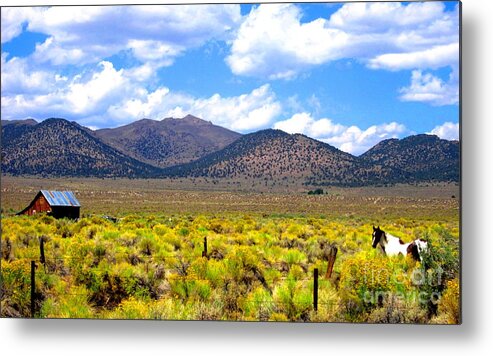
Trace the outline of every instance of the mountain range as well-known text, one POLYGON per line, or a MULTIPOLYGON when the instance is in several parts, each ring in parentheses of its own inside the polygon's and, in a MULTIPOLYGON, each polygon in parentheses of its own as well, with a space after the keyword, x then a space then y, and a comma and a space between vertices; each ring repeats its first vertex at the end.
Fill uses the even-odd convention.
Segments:
POLYGON ((32 120, 24 121, 2 122, 2 173, 8 173, 14 175, 69 176, 119 177, 124 176, 133 177, 154 175, 158 172, 157 168, 130 157, 103 142, 94 135, 92 131, 77 124, 61 119, 48 119, 38 124, 33 123, 32 120))
POLYGON ((432 135, 417 135, 404 138, 383 140, 361 156, 353 156, 330 145, 300 134, 288 134, 282 131, 270 129, 242 135, 188 114, 185 118, 166 118, 160 121, 144 119, 117 128, 93 130, 67 120, 51 118, 38 123, 33 120, 2 121, 2 173, 16 175, 152 178, 169 177, 181 178, 200 177, 219 179, 234 179, 276 181, 295 181, 310 185, 360 186, 364 185, 438 181, 458 182, 460 174, 460 142, 444 140, 432 135))
POLYGON ((95 131, 95 136, 101 139, 105 143, 138 160, 162 168, 190 162, 200 158, 208 154, 219 150, 230 144, 242 135, 234 132, 195 117, 190 114, 181 119, 167 118, 160 121, 145 119, 140 120, 127 125, 111 129, 103 129, 95 131))

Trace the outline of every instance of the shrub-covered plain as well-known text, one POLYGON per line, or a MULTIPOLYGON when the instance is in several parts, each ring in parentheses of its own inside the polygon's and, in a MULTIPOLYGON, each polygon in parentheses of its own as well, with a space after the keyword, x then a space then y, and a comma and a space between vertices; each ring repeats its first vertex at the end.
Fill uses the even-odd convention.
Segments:
POLYGON ((456 323, 460 321, 459 284, 459 228, 457 219, 442 220, 406 218, 379 219, 379 223, 384 230, 407 241, 422 237, 429 241, 430 250, 419 263, 406 256, 387 258, 380 250, 371 248, 372 221, 354 216, 335 218, 317 214, 263 214, 232 212, 230 213, 122 214, 116 223, 97 215, 87 215, 76 221, 62 219, 57 220, 45 215, 28 216, 6 216, 2 217, 1 278, 2 287, 1 314, 5 317, 30 317, 30 261, 35 260, 37 265, 35 302, 36 318, 93 318, 136 319, 347 322, 398 323, 456 323), (336 245, 338 252, 332 277, 325 278, 330 247, 336 245), (313 270, 319 268, 318 311, 313 308, 313 270), (46 263, 40 264, 40 239, 44 242, 46 263), (205 238, 207 238, 207 256, 203 256, 205 238))

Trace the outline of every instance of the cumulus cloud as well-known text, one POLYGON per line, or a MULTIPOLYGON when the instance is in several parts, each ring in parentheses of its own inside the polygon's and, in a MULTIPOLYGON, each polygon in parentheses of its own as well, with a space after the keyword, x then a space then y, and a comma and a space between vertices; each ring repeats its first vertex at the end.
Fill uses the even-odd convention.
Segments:
POLYGON ((344 151, 355 155, 359 155, 365 152, 383 139, 394 138, 401 136, 408 131, 404 125, 394 122, 371 126, 365 129, 362 129, 356 126, 347 126, 336 123, 327 118, 315 119, 308 113, 304 112, 302 113, 297 113, 287 120, 279 121, 274 124, 274 128, 279 129, 291 134, 300 133, 330 144, 344 151))
POLYGON ((435 106, 457 104, 459 101, 459 86, 457 72, 454 70, 451 74, 447 82, 430 73, 425 73, 419 70, 412 71, 411 84, 407 87, 401 88, 400 91, 401 94, 400 99, 404 101, 410 101, 425 102, 435 106))
POLYGON ((369 67, 375 69, 401 70, 402 69, 428 68, 435 69, 452 65, 457 65, 459 58, 459 44, 457 43, 437 46, 421 51, 401 53, 390 53, 377 56, 369 61, 369 67))
POLYGON ((123 69, 117 71, 110 62, 104 61, 100 63, 101 70, 92 74, 92 75, 87 81, 79 80, 79 76, 69 84, 65 96, 67 102, 73 114, 80 114, 89 115, 97 109, 99 104, 107 102, 109 96, 121 96, 120 88, 128 81, 123 76, 123 69))
POLYGON ((290 4, 263 4, 253 10, 242 24, 235 39, 232 44, 231 53, 226 60, 234 74, 250 75, 266 77, 271 79, 290 78, 296 75, 301 68, 339 58, 341 49, 348 45, 349 36, 342 31, 335 29, 326 29, 327 20, 318 19, 306 24, 300 23, 302 14, 299 8, 290 4))
POLYGON ((27 66, 20 60, 12 60, 6 63, 2 56, 2 71, 5 64, 7 72, 2 73, 2 86, 5 80, 14 82, 17 77, 18 82, 11 85, 8 91, 3 92, 1 110, 2 118, 13 119, 33 116, 39 119, 55 116, 78 120, 82 124, 98 127, 118 126, 143 118, 161 119, 165 117, 182 117, 190 113, 211 121, 216 124, 238 131, 244 132, 269 127, 281 111, 281 105, 269 85, 264 85, 242 95, 226 97, 216 94, 209 97, 197 97, 184 93, 170 91, 168 87, 160 86, 153 90, 148 89, 145 82, 136 81, 135 76, 148 75, 150 69, 144 65, 140 67, 117 70, 110 61, 102 61, 94 68, 69 77, 61 77, 48 72, 29 72, 27 66))
POLYGON ((228 33, 236 27, 241 18, 240 7, 236 5, 190 5, 172 6, 161 5, 157 6, 76 6, 37 8, 2 8, 2 42, 9 41, 20 33, 23 25, 27 25, 27 30, 48 35, 47 39, 36 47, 33 59, 39 62, 48 62, 54 65, 96 63, 121 51, 130 50, 139 61, 159 61, 163 65, 168 65, 186 49, 199 46, 212 39, 228 39, 228 33))
POLYGON ((346 4, 328 18, 319 18, 310 22, 302 22, 302 11, 294 4, 263 4, 253 9, 241 25, 233 42, 227 62, 235 74, 258 76, 272 78, 291 78, 310 66, 344 58, 357 58, 374 69, 381 68, 394 70, 408 68, 433 68, 445 66, 458 62, 458 11, 446 12, 443 3, 436 2, 404 4, 398 3, 356 3, 346 4))
POLYGON ((12 58, 11 60, 7 60, 7 54, 2 52, 1 60, 2 76, 2 80, 1 84, 2 88, 2 96, 20 93, 42 93, 54 89, 57 81, 62 80, 62 76, 46 70, 31 68, 29 61, 24 58, 12 58))
POLYGON ((4 43, 8 42, 22 33, 23 27, 34 15, 38 10, 38 8, 24 7, 3 7, 1 13, 1 42, 4 43))
POLYGON ((103 126, 123 124, 145 116, 156 118, 162 115, 184 111, 206 116, 215 113, 222 115, 220 119, 226 126, 240 130, 267 125, 278 112, 280 107, 269 87, 261 87, 243 96, 233 97, 222 97, 218 94, 210 98, 197 98, 181 93, 173 93, 158 80, 157 73, 159 68, 172 65, 175 59, 190 49, 204 45, 209 41, 226 41, 242 19, 239 5, 216 5, 102 6, 2 8, 2 43, 9 42, 21 33, 23 29, 48 35, 44 42, 36 44, 33 53, 24 58, 8 57, 7 53, 2 53, 2 118, 19 118, 30 116, 41 118, 56 116, 65 117, 95 126, 103 126), (109 58, 114 55, 123 55, 128 62, 118 70, 109 58), (214 111, 211 106, 214 101, 219 106, 214 111))
POLYGON ((198 98, 187 94, 171 92, 168 88, 161 88, 149 94, 145 93, 139 98, 133 98, 117 104, 110 107, 108 111, 111 117, 123 119, 130 117, 149 117, 153 118, 176 117, 182 117, 189 113, 211 121, 215 124, 240 132, 245 132, 269 127, 272 122, 281 113, 281 105, 277 100, 269 85, 264 85, 253 90, 249 93, 230 97, 222 97, 219 93, 207 98, 198 98))
POLYGON ((345 58, 354 58, 371 69, 398 70, 428 70, 457 66, 459 58, 458 10, 446 11, 444 4, 440 2, 394 3, 390 2, 382 3, 350 3, 343 6, 329 17, 316 19, 309 22, 303 22, 303 14, 301 8, 293 4, 263 4, 253 8, 239 28, 231 46, 231 51, 226 61, 234 74, 271 79, 292 79, 314 66, 345 58))
POLYGON ((389 28, 395 27, 404 28, 414 28, 420 25, 424 25, 428 27, 430 23, 434 22, 438 19, 449 19, 444 13, 444 8, 443 4, 438 2, 420 3, 411 3, 406 5, 396 2, 369 2, 367 3, 358 3, 346 4, 331 16, 329 23, 331 27, 342 29, 356 33, 364 33, 387 32, 389 28))
POLYGON ((450 140, 459 140, 459 123, 445 122, 444 124, 436 126, 436 127, 429 132, 429 134, 433 134, 443 139, 450 140))
MULTIPOLYGON (((361 3, 345 4, 329 18, 320 18, 306 23, 300 6, 289 4, 264 4, 254 7, 250 14, 242 18, 239 5, 143 6, 2 8, 2 43, 9 42, 21 33, 23 28, 48 35, 45 41, 36 45, 33 53, 27 58, 8 58, 8 54, 2 54, 2 118, 10 119, 34 116, 39 119, 55 116, 78 120, 82 123, 96 127, 121 125, 143 117, 158 119, 169 116, 180 117, 190 113, 231 129, 243 132, 269 127, 285 111, 270 85, 264 85, 238 96, 214 95, 203 97, 172 91, 157 79, 158 68, 172 65, 176 59, 187 51, 215 40, 224 41, 231 45, 231 51, 226 60, 234 74, 273 79, 292 79, 311 67, 343 58, 355 58, 373 69, 393 70, 414 69, 409 87, 401 88, 400 99, 406 101, 421 101, 436 105, 456 104, 458 97, 458 71, 454 68, 448 82, 429 70, 449 66, 457 68, 458 18, 457 11, 446 11, 442 3, 361 3), (130 60, 121 69, 110 62, 113 55, 123 55, 130 60)), ((301 113, 275 125, 290 131, 301 131, 351 152, 358 152, 372 142, 372 137, 396 135, 402 127, 381 125, 363 129, 336 124, 329 119, 314 119, 322 109, 317 96, 310 97, 312 114, 305 114, 297 96, 286 102, 291 112, 301 113)))
POLYGON ((114 101, 131 94, 134 87, 123 69, 117 71, 110 62, 102 61, 95 69, 77 74, 71 77, 63 76, 48 71, 30 72, 28 67, 23 60, 14 58, 6 63, 5 68, 2 68, 2 77, 15 82, 15 78, 19 79, 17 83, 12 85, 8 82, 2 82, 2 117, 8 119, 22 118, 29 116, 35 116, 39 119, 56 116, 74 119, 91 116, 105 111, 109 102, 114 101))

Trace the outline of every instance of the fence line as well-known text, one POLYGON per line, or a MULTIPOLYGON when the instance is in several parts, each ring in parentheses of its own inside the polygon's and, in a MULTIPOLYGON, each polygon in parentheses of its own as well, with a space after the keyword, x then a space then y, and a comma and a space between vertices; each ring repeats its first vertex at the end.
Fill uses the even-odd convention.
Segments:
MULTIPOLYGON (((39 258, 33 256, 29 257, 24 257, 11 262, 17 262, 30 261, 31 272, 30 285, 30 299, 31 317, 35 316, 36 283, 35 281, 36 275, 35 271, 37 266, 36 261, 43 265, 45 273, 52 273, 56 272, 56 265, 52 272, 46 270, 47 263, 55 263, 68 260, 73 261, 82 261, 86 262, 88 258, 64 255, 63 257, 54 256, 46 258, 44 246, 44 238, 39 238, 39 258)), ((215 283, 215 278, 194 278, 193 275, 182 275, 179 273, 174 273, 162 278, 168 280, 169 282, 182 281, 188 282, 193 281, 205 281, 211 283, 215 283)), ((268 283, 273 284, 277 282, 290 281, 297 283, 300 282, 312 281, 312 278, 275 277, 266 281, 264 276, 259 277, 255 275, 255 280, 265 286, 268 283)), ((313 283, 312 293, 313 293, 312 303, 314 312, 317 312, 319 303, 318 297, 319 281, 319 272, 318 268, 314 268, 313 283)), ((271 268, 275 266, 294 265, 300 265, 295 263, 289 263, 285 261, 277 262, 266 261, 271 268)), ((209 259, 207 244, 207 237, 204 237, 202 257, 209 259)), ((327 275, 330 276, 335 258, 335 253, 333 259, 328 261, 327 275)), ((150 261, 154 262, 153 258, 149 257, 144 257, 142 261, 146 264, 146 273, 148 273, 148 265, 150 261)), ((136 280, 135 276, 124 276, 116 275, 121 280, 136 280)), ((239 281, 233 277, 228 278, 219 278, 220 281, 224 283, 231 281, 239 281)), ((82 294, 64 293, 64 295, 88 297, 86 293, 82 294)), ((264 303, 273 304, 281 304, 284 302, 276 301, 263 301, 264 303)), ((285 302, 285 304, 293 305, 296 303, 292 302, 285 302)), ((240 303, 251 303, 248 301, 240 301, 240 303)), ((263 302, 261 301, 255 301, 255 305, 263 302)), ((97 258, 100 256, 91 256, 97 258)))
MULTIPOLYGON (((30 307, 31 317, 34 318, 36 313, 35 307, 36 303, 36 269, 38 266, 36 262, 44 261, 45 272, 46 274, 46 258, 43 257, 38 260, 30 260, 30 307)), ((295 306, 301 304, 290 301, 287 302, 270 300, 253 301, 245 300, 237 300, 236 304, 248 304, 291 305, 295 306)), ((318 297, 318 268, 314 268, 313 287, 313 310, 317 313, 319 304, 318 297)), ((193 278, 193 276, 183 276, 172 274, 166 278, 169 282, 180 281, 201 281, 214 282, 210 279, 198 278, 193 278)), ((296 283, 298 282, 311 281, 309 278, 299 279, 292 279, 288 277, 280 277, 272 280, 272 283, 284 280, 291 280, 296 283)), ((73 296, 89 297, 90 292, 86 293, 64 293, 62 295, 73 296)), ((235 278, 225 278, 220 281, 224 282, 233 281, 235 278)), ((121 279, 134 279, 134 277, 117 276, 121 279)), ((262 282, 257 278, 257 281, 261 283, 266 283, 266 281, 262 282)))
MULTIPOLYGON (((162 279, 166 279, 170 281, 180 280, 187 281, 205 281, 214 282, 216 278, 194 278, 192 274, 182 275, 178 272, 174 271, 172 272, 168 271, 162 279)), ((263 276, 265 281, 274 283, 279 281, 283 281, 304 282, 313 281, 313 278, 308 277, 304 278, 298 278, 286 276, 282 276, 271 278, 266 278, 263 276)), ((45 263, 43 263, 41 259, 35 259, 24 258, 20 259, 14 260, 8 263, 28 263, 33 262, 43 264, 47 264, 54 261, 64 261, 64 258, 58 258, 54 259, 50 258, 45 258, 45 263)), ((225 278, 220 277, 216 279, 221 280, 225 282, 235 280, 235 277, 231 277, 225 278)), ((122 279, 134 279, 138 277, 138 275, 134 276, 125 276, 115 275, 122 279)), ((48 271, 46 273, 54 275, 55 271, 50 271, 48 267, 48 271)), ((255 280, 260 281, 256 277, 255 280)))
MULTIPOLYGON (((93 258, 100 258, 97 256, 91 255, 86 257, 82 257, 65 255, 60 257, 56 256, 46 257, 46 255, 42 257, 37 255, 35 256, 28 256, 16 258, 9 261, 7 260, 5 261, 10 263, 24 260, 25 261, 29 261, 33 260, 42 263, 49 261, 70 260, 88 261, 88 257, 93 258)), ((264 261, 260 261, 260 264, 265 267, 285 267, 285 265, 292 266, 296 265, 300 266, 303 264, 295 262, 291 263, 285 261, 277 262, 264 261)), ((149 257, 140 256, 139 258, 143 260, 138 263, 156 263, 163 262, 162 260, 149 257)), ((190 256, 195 258, 202 257, 206 257, 201 255, 196 255, 194 256, 190 256)), ((108 259, 103 256, 102 255, 101 260, 108 259)), ((212 259, 215 260, 209 256, 208 260, 212 259)), ((177 258, 175 257, 169 257, 172 258, 177 258)))
MULTIPOLYGON (((54 257, 47 257, 29 256, 21 257, 14 259, 10 260, 6 260, 6 262, 11 263, 34 261, 44 264, 49 262, 53 263, 56 261, 77 261, 88 262, 89 258, 96 259, 100 258, 99 262, 105 260, 108 262, 112 262, 111 259, 105 258, 104 256, 100 257, 96 256, 81 257, 64 255, 66 256, 54 257)), ((264 267, 268 268, 285 267, 286 265, 290 267, 295 266, 302 266, 302 265, 306 268, 307 266, 300 263, 290 263, 283 261, 279 262, 261 261, 259 264, 264 267)), ((157 264, 161 264, 165 261, 159 258, 155 259, 151 257, 139 257, 143 260, 135 264, 147 264, 152 263, 157 264)), ((181 260, 175 257, 171 257, 179 261, 181 260)), ((196 258, 201 256, 190 256, 196 258)), ((184 262, 187 259, 183 259, 184 262)), ((128 261, 128 263, 133 264, 128 261)), ((171 259, 170 257, 168 261, 171 259)))

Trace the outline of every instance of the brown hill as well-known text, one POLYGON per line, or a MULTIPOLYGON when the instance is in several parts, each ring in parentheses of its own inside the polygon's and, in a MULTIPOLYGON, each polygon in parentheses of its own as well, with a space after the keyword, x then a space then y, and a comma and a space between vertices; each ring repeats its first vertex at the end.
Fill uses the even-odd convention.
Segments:
POLYGON ((191 163, 164 170, 166 176, 191 177, 265 179, 271 181, 281 180, 287 178, 300 180, 307 184, 336 185, 353 185, 376 180, 389 173, 386 169, 368 167, 361 163, 358 158, 327 144, 299 134, 290 135, 282 131, 269 129, 246 135, 236 141, 222 150, 209 155, 191 163))
POLYGON ((28 131, 30 127, 35 125, 38 123, 32 119, 27 119, 25 120, 1 120, 2 132, 1 141, 2 147, 6 147, 11 145, 13 140, 28 131))
POLYGON ((221 149, 238 139, 242 135, 237 133, 190 115, 180 119, 168 118, 158 121, 147 119, 143 119, 118 128, 97 130, 94 134, 109 145, 114 147, 128 155, 143 162, 159 167, 167 167, 193 161, 213 152, 221 149))
POLYGON ((397 182, 404 181, 410 181, 414 182, 423 181, 453 181, 458 182, 460 174, 460 147, 458 141, 450 141, 442 139, 434 135, 419 134, 401 139, 390 139, 382 141, 359 157, 369 166, 378 166, 387 167, 394 170, 399 175, 394 175, 393 180, 397 182))
POLYGON ((48 119, 38 124, 18 125, 10 124, 2 127, 2 173, 17 175, 75 176, 122 177, 152 176, 158 169, 129 157, 102 142, 91 134, 89 130, 83 128, 77 124, 63 119, 48 119), (16 127, 20 130, 11 130, 16 127))
POLYGON ((2 172, 17 175, 125 177, 200 177, 217 179, 250 180, 260 180, 269 184, 291 184, 355 186, 417 182, 446 181, 458 182, 460 173, 460 153, 459 142, 442 140, 435 136, 418 135, 400 139, 384 140, 359 157, 343 152, 327 144, 299 134, 290 135, 282 131, 269 129, 249 134, 243 136, 194 117, 189 116, 182 119, 165 119, 161 121, 142 120, 121 128, 94 132, 78 124, 61 119, 49 119, 38 124, 32 121, 2 122, 2 172), (162 168, 155 167, 147 162, 163 165, 175 165, 162 168), (106 137, 108 145, 101 140, 102 136, 106 137), (123 150, 132 151, 131 156, 123 150))
POLYGON ((36 120, 32 119, 25 119, 23 120, 1 120, 1 124, 2 126, 15 125, 28 125, 26 126, 36 125, 38 122, 36 120))

